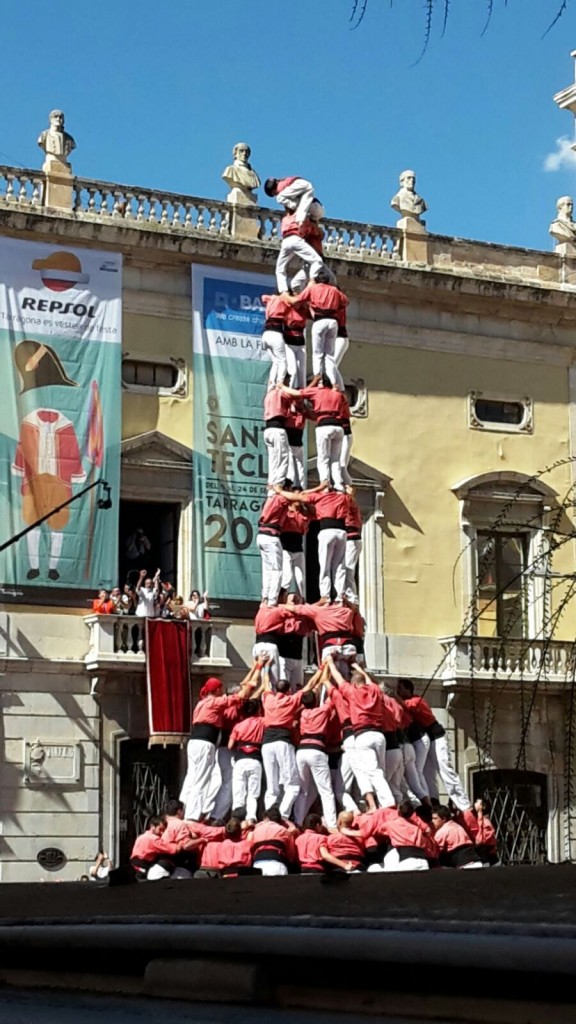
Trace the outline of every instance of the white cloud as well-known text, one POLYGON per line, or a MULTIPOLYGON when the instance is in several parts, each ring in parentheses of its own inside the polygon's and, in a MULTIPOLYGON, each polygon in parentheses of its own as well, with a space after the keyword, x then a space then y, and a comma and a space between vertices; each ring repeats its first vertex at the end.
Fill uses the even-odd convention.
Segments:
POLYGON ((544 171, 554 172, 563 169, 572 169, 576 168, 576 152, 572 147, 574 141, 565 136, 556 139, 556 150, 548 154, 544 161, 544 171))

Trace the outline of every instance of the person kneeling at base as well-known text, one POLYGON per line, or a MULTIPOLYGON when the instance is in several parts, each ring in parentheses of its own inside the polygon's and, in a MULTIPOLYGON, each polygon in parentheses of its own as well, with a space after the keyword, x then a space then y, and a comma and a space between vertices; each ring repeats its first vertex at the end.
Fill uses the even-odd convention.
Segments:
POLYGON ((434 837, 440 852, 440 862, 441 866, 463 869, 482 868, 483 865, 476 851, 472 840, 464 828, 451 818, 449 809, 441 805, 432 811, 432 825, 434 829, 434 837))
POLYGON ((283 876, 288 874, 290 869, 296 862, 296 848, 293 834, 296 830, 288 827, 284 824, 278 807, 274 806, 265 811, 263 821, 256 824, 252 833, 253 865, 264 876, 283 876))

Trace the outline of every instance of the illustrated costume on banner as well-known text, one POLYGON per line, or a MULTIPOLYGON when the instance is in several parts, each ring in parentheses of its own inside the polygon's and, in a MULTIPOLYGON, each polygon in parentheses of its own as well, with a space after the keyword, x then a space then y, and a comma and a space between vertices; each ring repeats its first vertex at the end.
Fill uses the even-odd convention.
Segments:
POLYGON ((117 572, 117 527, 119 480, 121 327, 121 257, 92 250, 72 252, 37 243, 2 238, 0 242, 0 372, 6 384, 5 399, 0 407, 0 541, 5 541, 46 516, 45 522, 35 526, 20 540, 0 554, 0 583, 97 588, 114 585, 117 572), (60 509, 83 486, 94 482, 103 477, 112 487, 113 509, 97 515, 96 490, 60 509))

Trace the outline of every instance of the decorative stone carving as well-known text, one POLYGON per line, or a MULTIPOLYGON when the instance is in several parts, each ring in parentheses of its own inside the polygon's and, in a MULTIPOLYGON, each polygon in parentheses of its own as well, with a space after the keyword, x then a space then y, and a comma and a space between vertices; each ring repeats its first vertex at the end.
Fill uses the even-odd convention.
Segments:
POLYGON ((417 194, 415 188, 416 176, 414 171, 408 169, 401 173, 399 179, 400 189, 391 199, 391 207, 399 212, 402 218, 411 218, 421 223, 421 216, 427 209, 427 205, 422 197, 417 194))
POLYGON ((46 158, 43 169, 48 172, 56 163, 67 168, 71 167, 68 161, 69 154, 76 148, 75 139, 65 130, 65 116, 61 110, 52 110, 49 116, 49 128, 42 132, 38 139, 38 144, 46 154, 46 158))
POLYGON ((576 224, 573 219, 573 212, 574 202, 571 196, 563 196, 558 199, 556 204, 557 210, 557 217, 551 224, 549 228, 549 232, 556 241, 555 251, 561 254, 568 255, 576 254, 576 224))
POLYGON ((25 782, 29 785, 74 785, 79 781, 80 773, 80 749, 77 742, 52 740, 48 742, 43 742, 38 738, 33 741, 24 740, 23 761, 23 772, 25 782))
POLYGON ((230 191, 227 197, 227 201, 234 204, 249 205, 256 205, 258 201, 253 191, 260 187, 261 181, 249 162, 251 150, 248 144, 240 142, 233 147, 233 164, 226 167, 221 176, 229 187, 230 191))

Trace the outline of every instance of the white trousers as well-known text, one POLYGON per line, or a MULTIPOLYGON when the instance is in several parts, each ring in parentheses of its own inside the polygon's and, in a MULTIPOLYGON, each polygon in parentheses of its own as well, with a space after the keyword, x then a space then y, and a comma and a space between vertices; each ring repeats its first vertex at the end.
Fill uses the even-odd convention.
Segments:
POLYGON ((257 805, 261 790, 263 769, 260 761, 253 758, 243 757, 234 761, 232 776, 232 809, 238 809, 244 807, 246 811, 246 818, 253 821, 257 821, 257 805))
POLYGON ((338 768, 331 768, 330 771, 333 791, 337 806, 357 814, 359 811, 358 807, 350 792, 354 781, 354 776, 346 753, 343 751, 338 768))
POLYGON ((342 446, 340 460, 342 476, 345 484, 350 486, 352 483, 352 478, 349 472, 348 467, 353 445, 353 437, 352 433, 344 433, 343 436, 342 446))
POLYGON ((272 363, 268 383, 268 390, 272 389, 277 383, 284 383, 287 372, 287 357, 285 341, 282 332, 273 330, 265 330, 262 335, 261 340, 262 346, 269 351, 271 355, 272 363))
POLYGON ((275 877, 288 875, 288 870, 285 864, 272 860, 262 860, 254 864, 254 868, 260 871, 263 876, 275 877))
POLYGON ((314 194, 313 185, 306 179, 297 177, 293 182, 288 185, 281 191, 277 193, 276 200, 288 210, 295 211, 295 219, 298 224, 303 224, 310 211, 311 206, 314 201, 314 194))
POLYGON ((430 739, 426 733, 421 738, 413 742, 413 746, 415 755, 415 769, 418 775, 420 784, 425 790, 429 797, 431 795, 428 784, 425 774, 425 766, 430 746, 430 739))
POLYGON ((304 466, 304 451, 303 446, 289 446, 289 456, 288 477, 294 484, 303 489, 305 487, 304 466))
POLYGON ((342 491, 344 487, 341 464, 341 450, 344 433, 342 427, 337 425, 317 426, 315 432, 317 452, 317 469, 320 481, 331 480, 335 488, 342 491))
POLYGON ((207 810, 207 803, 211 779, 216 759, 216 749, 214 744, 206 740, 198 739, 189 739, 187 746, 187 772, 182 787, 179 798, 185 805, 185 819, 190 820, 199 820, 207 810))
POLYGON ((212 782, 209 788, 207 812, 209 816, 219 820, 226 820, 232 807, 232 752, 225 746, 220 746, 217 750, 215 766, 212 775, 212 782))
POLYGON ((398 852, 394 847, 385 854, 383 861, 383 872, 390 872, 419 871, 429 870, 429 865, 428 861, 422 858, 409 858, 401 860, 398 852))
POLYGON ((282 293, 287 291, 289 286, 287 272, 290 261, 296 257, 310 266, 310 276, 313 280, 323 267, 323 259, 300 235, 290 235, 282 239, 281 246, 275 269, 278 291, 282 293))
POLYGON ((356 540, 346 539, 345 561, 346 579, 346 595, 349 600, 354 600, 357 596, 356 575, 356 571, 359 559, 362 549, 362 540, 356 540))
POLYGON ((412 743, 406 741, 402 746, 402 750, 404 761, 404 788, 408 790, 409 795, 421 801, 429 796, 428 790, 423 776, 416 766, 416 756, 414 747, 412 743))
POLYGON ((370 730, 355 736, 355 753, 359 770, 368 783, 370 788, 364 792, 373 791, 376 795, 380 807, 389 807, 395 804, 394 797, 385 776, 386 768, 386 740, 382 733, 370 730))
POLYGON ((330 598, 333 585, 338 599, 346 591, 346 574, 345 565, 346 543, 346 530, 331 528, 320 529, 318 533, 319 587, 321 596, 330 598))
POLYGON ((300 790, 300 780, 297 767, 294 747, 286 741, 279 740, 269 743, 263 743, 262 753, 266 783, 266 789, 264 799, 266 809, 278 803, 280 796, 280 787, 283 793, 279 808, 282 817, 288 818, 300 790))
POLYGON ((442 736, 432 741, 424 769, 424 773, 430 794, 437 797, 438 793, 436 782, 436 774, 440 774, 446 793, 460 812, 470 809, 471 804, 458 774, 452 764, 446 736, 442 736))
POLYGON ((332 384, 336 384, 339 390, 343 391, 344 387, 342 377, 336 365, 334 355, 338 324, 336 320, 331 318, 326 318, 319 320, 313 321, 311 330, 312 342, 312 369, 314 375, 325 373, 329 378, 332 384))
POLYGON ((400 803, 404 796, 402 788, 402 784, 404 775, 404 763, 402 751, 400 748, 387 749, 386 750, 386 778, 391 789, 396 803, 400 803))
POLYGON ((304 581, 305 559, 304 552, 290 552, 283 549, 283 564, 281 582, 281 588, 291 590, 293 579, 299 593, 304 596, 304 581))
POLYGON ((287 371, 289 378, 289 386, 293 388, 303 388, 306 384, 306 350, 305 345, 300 346, 285 344, 287 371))
POLYGON ((290 684, 290 689, 293 694, 295 692, 304 685, 304 676, 303 659, 286 658, 279 655, 279 678, 287 680, 290 684))
POLYGON ((257 536, 257 545, 260 552, 262 564, 262 600, 266 599, 269 605, 274 606, 277 602, 281 584, 282 570, 282 549, 279 537, 271 536, 260 532, 257 536))
POLYGON ((327 828, 336 828, 336 807, 328 759, 328 755, 320 750, 300 749, 296 752, 296 759, 300 780, 300 791, 294 805, 294 819, 297 825, 301 826, 318 792, 321 801, 324 820, 327 828))
POLYGON ((270 659, 267 664, 268 671, 271 684, 274 690, 277 682, 280 677, 279 672, 279 658, 277 645, 269 642, 258 642, 253 645, 252 652, 253 661, 257 659, 259 655, 263 654, 267 655, 270 659))
POLYGON ((343 740, 342 747, 343 752, 340 767, 340 771, 344 785, 346 798, 342 800, 344 809, 349 810, 356 810, 357 806, 351 795, 354 783, 356 783, 361 794, 363 795, 371 790, 369 782, 362 773, 361 765, 359 769, 355 746, 355 736, 351 734, 343 740))
POLYGON ((349 339, 345 337, 336 336, 334 357, 337 368, 339 367, 349 347, 349 339))
POLYGON ((283 427, 265 427, 263 434, 268 457, 268 486, 279 484, 283 487, 288 474, 289 458, 290 451, 286 431, 283 427))

